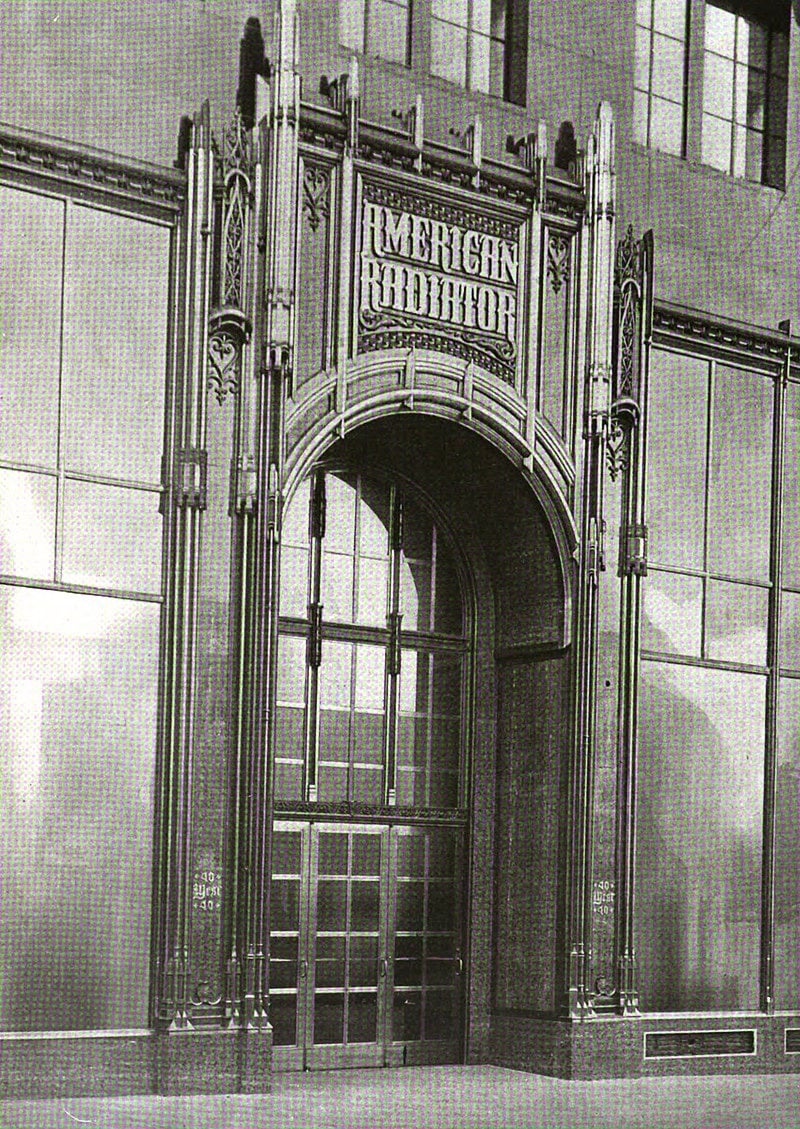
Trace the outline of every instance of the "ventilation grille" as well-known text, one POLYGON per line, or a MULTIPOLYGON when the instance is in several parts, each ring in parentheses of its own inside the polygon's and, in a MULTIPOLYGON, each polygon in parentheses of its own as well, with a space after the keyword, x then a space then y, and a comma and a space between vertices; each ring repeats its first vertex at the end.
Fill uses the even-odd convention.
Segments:
POLYGON ((785 1053, 800 1053, 800 1028, 787 1028, 785 1031, 785 1053))
POLYGON ((751 1055, 755 1053, 755 1030, 730 1030, 645 1033, 645 1058, 693 1057, 704 1056, 743 1054, 751 1055))

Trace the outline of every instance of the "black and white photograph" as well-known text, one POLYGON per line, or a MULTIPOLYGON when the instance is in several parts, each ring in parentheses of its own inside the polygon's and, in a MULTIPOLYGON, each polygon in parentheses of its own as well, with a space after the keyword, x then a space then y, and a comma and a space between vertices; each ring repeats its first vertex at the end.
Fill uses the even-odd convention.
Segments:
POLYGON ((0 0, 0 1121, 5 1129, 780 1129, 800 1126, 800 0, 0 0))

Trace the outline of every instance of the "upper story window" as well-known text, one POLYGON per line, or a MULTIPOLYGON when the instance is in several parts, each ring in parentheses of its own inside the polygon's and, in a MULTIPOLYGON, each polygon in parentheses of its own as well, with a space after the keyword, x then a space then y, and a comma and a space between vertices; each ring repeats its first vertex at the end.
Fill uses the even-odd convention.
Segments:
POLYGON ((378 56, 399 63, 408 64, 410 53, 410 0, 340 0, 339 13, 339 34, 342 45, 355 51, 378 56))
POLYGON ((432 0, 431 17, 431 72, 472 90, 496 94, 504 94, 506 39, 507 0, 432 0))
POLYGON ((738 177, 780 188, 784 187, 787 113, 789 3, 766 4, 752 0, 704 2, 697 0, 637 0, 634 134, 637 140, 655 149, 694 159, 738 177))
POLYGON ((522 105, 525 101, 527 46, 527 5, 509 0, 432 0, 428 3, 413 5, 410 0, 339 0, 339 35, 342 45, 352 50, 417 67, 469 90, 491 94, 522 105))

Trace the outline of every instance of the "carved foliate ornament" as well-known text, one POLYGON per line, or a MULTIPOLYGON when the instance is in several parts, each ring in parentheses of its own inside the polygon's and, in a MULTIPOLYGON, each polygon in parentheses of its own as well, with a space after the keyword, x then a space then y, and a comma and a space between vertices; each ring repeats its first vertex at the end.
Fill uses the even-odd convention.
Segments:
POLYGON ((302 202, 303 206, 303 215, 307 218, 312 231, 317 231, 321 223, 329 218, 330 206, 330 174, 328 170, 318 166, 307 164, 304 169, 302 202))
POLYGON ((567 234, 551 231, 547 243, 547 277, 554 293, 559 293, 568 276, 570 267, 570 239, 567 234))

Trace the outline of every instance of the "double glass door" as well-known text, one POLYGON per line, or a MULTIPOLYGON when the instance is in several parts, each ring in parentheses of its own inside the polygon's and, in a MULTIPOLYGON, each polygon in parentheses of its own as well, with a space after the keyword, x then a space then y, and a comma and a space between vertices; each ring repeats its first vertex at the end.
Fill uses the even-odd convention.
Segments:
POLYGON ((457 1061, 460 1057, 462 959, 461 954, 461 873, 462 833, 458 828, 367 824, 316 824, 288 821, 275 824, 273 836, 270 973, 270 1016, 273 1027, 273 1063, 275 1070, 315 1069, 457 1061))

